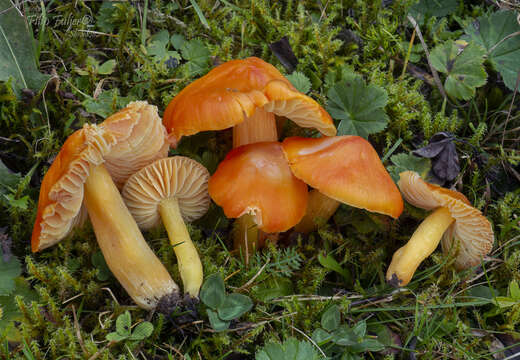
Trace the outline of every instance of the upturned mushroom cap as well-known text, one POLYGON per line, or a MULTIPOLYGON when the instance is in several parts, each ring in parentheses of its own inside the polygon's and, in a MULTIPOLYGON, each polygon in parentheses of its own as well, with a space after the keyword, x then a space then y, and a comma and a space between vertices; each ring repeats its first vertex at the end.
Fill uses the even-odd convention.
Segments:
POLYGON ((329 114, 313 99, 297 91, 287 79, 272 65, 256 57, 251 57, 241 60, 233 60, 216 67, 207 74, 193 82, 181 91, 169 104, 164 113, 164 124, 170 134, 173 138, 172 142, 179 141, 182 136, 192 135, 201 131, 218 130, 226 129, 244 121, 245 117, 249 117, 253 115, 257 108, 263 107, 266 111, 287 117, 303 127, 313 127, 326 135, 335 135, 336 129, 329 114))
POLYGON ((282 146, 291 169, 295 176, 316 189, 326 196, 348 205, 391 216, 396 219, 403 211, 403 202, 399 191, 381 162, 378 155, 369 142, 359 136, 339 136, 335 137, 313 138, 290 137, 284 140, 282 146))
POLYGON ((281 145, 277 142, 264 142, 246 145, 233 149, 219 165, 216 171, 209 181, 209 193, 213 200, 223 208, 225 215, 229 218, 237 218, 248 213, 254 215, 256 223, 260 229, 268 233, 285 231, 299 222, 305 213, 308 195, 307 186, 293 175, 284 157, 281 145))
POLYGON ((208 184, 209 174, 206 168, 197 162, 189 158, 181 156, 176 156, 158 160, 142 169, 130 177, 123 188, 122 194, 128 208, 139 226, 144 229, 148 229, 160 224, 161 220, 159 209, 159 205, 162 200, 174 197, 176 198, 184 221, 190 222, 199 218, 207 212, 210 202, 208 191, 208 184))
POLYGON ((104 163, 117 184, 124 182, 130 173, 151 162, 167 155, 168 147, 165 130, 157 113, 156 107, 143 102, 132 102, 124 109, 108 118, 101 125, 92 125, 86 124, 67 139, 43 179, 40 191, 37 214, 31 241, 33 252, 39 251, 55 244, 67 236, 73 227, 85 218, 86 212, 82 211, 83 195, 83 187, 91 168, 104 163))
POLYGON ((462 269, 474 266, 480 263, 482 257, 489 253, 494 241, 494 235, 490 222, 483 216, 481 212, 472 206, 467 198, 459 192, 443 188, 426 182, 416 172, 406 171, 401 173, 398 185, 406 201, 415 206, 427 210, 432 210, 439 207, 446 207, 455 221, 444 234, 442 240, 442 248, 444 253, 448 253, 454 245, 458 250, 455 264, 457 268, 462 269))

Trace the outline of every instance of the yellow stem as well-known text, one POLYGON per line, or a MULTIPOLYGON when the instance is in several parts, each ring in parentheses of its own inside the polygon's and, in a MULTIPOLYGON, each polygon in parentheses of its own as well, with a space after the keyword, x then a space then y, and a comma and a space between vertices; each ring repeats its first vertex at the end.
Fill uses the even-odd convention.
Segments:
POLYGON ((295 226, 295 231, 303 233, 308 233, 317 229, 322 224, 326 223, 335 212, 341 203, 329 197, 314 189, 309 194, 307 209, 305 214, 301 221, 295 226))
POLYGON ((164 296, 178 296, 179 288, 172 279, 166 269, 147 244, 135 221, 125 205, 119 192, 104 165, 99 165, 91 170, 84 187, 84 201, 99 245, 109 268, 134 301, 141 307, 145 309, 153 309, 164 296))
MULTIPOLYGON (((274 113, 267 112, 262 108, 257 108, 255 112, 251 117, 247 117, 244 121, 233 128, 233 147, 235 148, 240 146, 259 142, 274 141, 278 141, 277 129, 277 125, 274 113)), ((250 255, 257 249, 261 248, 261 244, 258 242, 261 232, 253 221, 253 217, 249 215, 245 215, 236 220, 235 228, 234 245, 235 249, 239 249, 244 255, 247 264, 250 255)))
POLYGON ((407 244, 396 251, 393 256, 392 261, 387 271, 386 280, 394 286, 404 286, 408 284, 420 263, 434 251, 438 245, 444 233, 447 229, 454 221, 448 209, 442 207, 437 209, 426 218, 418 227, 407 244))
POLYGON ((177 257, 178 264, 180 275, 184 285, 184 292, 193 297, 197 297, 203 280, 203 270, 200 258, 196 248, 191 239, 181 214, 177 199, 175 198, 169 198, 161 201, 159 207, 159 211, 164 225, 168 233, 169 239, 177 257))

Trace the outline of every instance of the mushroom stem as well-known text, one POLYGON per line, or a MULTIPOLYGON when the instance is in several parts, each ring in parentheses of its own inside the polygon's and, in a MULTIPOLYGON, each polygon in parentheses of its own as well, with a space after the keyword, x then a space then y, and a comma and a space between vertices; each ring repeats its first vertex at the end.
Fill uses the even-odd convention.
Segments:
POLYGON ((170 276, 166 269, 147 244, 135 221, 125 205, 119 192, 105 166, 102 164, 91 169, 84 186, 84 201, 99 245, 109 268, 134 301, 142 308, 150 310, 156 307, 160 300, 166 297, 178 297, 179 288, 170 276))
POLYGON ((200 258, 196 248, 191 239, 188 231, 182 217, 177 199, 174 196, 161 201, 159 205, 159 211, 164 225, 168 233, 169 239, 177 258, 180 275, 184 286, 184 292, 193 297, 197 297, 203 280, 203 270, 200 258))
POLYGON ((246 117, 244 121, 234 126, 233 131, 233 148, 253 143, 269 141, 277 141, 278 137, 277 132, 277 126, 274 113, 267 112, 262 108, 257 108, 254 114, 250 117, 246 117))
POLYGON ((428 216, 418 227, 407 244, 396 251, 393 256, 392 261, 387 271, 386 280, 395 287, 407 285, 410 281, 419 264, 435 250, 439 243, 444 233, 447 229, 454 221, 448 209, 440 207, 428 216))
POLYGON ((307 209, 305 214, 301 221, 295 226, 295 231, 303 233, 308 233, 317 229, 319 225, 328 221, 335 212, 341 203, 323 194, 314 188, 309 194, 307 209))
MULTIPOLYGON (((254 114, 250 117, 246 117, 244 121, 233 128, 233 148, 259 142, 273 141, 277 141, 278 137, 277 132, 277 125, 274 113, 267 112, 262 108, 257 108, 254 114)), ((255 250, 261 247, 258 240, 261 236, 261 232, 257 227, 252 216, 245 215, 236 220, 235 228, 234 245, 235 249, 241 249, 245 257, 246 264, 248 263, 249 255, 255 252, 255 250)))

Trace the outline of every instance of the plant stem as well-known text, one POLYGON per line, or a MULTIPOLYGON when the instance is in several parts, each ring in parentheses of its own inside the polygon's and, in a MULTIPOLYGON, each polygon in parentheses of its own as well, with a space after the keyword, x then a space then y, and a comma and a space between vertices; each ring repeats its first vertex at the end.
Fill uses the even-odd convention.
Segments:
POLYGON ((294 227, 297 232, 307 233, 316 230, 321 223, 326 223, 335 212, 341 203, 323 194, 314 188, 309 194, 307 209, 305 214, 301 221, 294 227))

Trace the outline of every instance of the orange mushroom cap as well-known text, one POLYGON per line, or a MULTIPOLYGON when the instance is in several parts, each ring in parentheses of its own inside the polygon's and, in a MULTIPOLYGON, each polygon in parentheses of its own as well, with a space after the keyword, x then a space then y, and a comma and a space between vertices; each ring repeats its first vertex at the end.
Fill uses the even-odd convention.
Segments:
POLYGON ((352 206, 388 215, 397 218, 403 211, 403 202, 399 191, 384 167, 377 153, 367 140, 357 136, 338 136, 336 137, 312 138, 291 137, 284 140, 282 146, 287 159, 294 175, 330 198, 352 206))
POLYGON ((66 237, 73 227, 85 219, 86 211, 82 211, 83 195, 83 186, 92 167, 105 163, 116 184, 121 185, 133 172, 157 159, 167 156, 168 146, 166 139, 166 132, 157 113, 157 108, 144 102, 132 102, 124 109, 108 118, 100 125, 85 124, 83 128, 69 136, 44 177, 41 185, 36 219, 31 240, 32 251, 36 252, 51 246, 66 237))
POLYGON ((268 112, 287 117, 303 127, 314 127, 326 135, 335 135, 336 129, 330 116, 316 101, 296 90, 288 80, 272 65, 256 57, 251 57, 241 60, 232 60, 216 67, 207 74, 191 83, 178 94, 168 105, 163 116, 165 126, 172 137, 172 142, 179 141, 182 136, 192 135, 201 131, 218 130, 226 129, 244 121, 246 116, 251 117, 258 107, 262 107, 268 112))
POLYGON ((259 229, 269 233, 285 231, 299 222, 305 213, 308 195, 307 186, 293 175, 284 157, 281 145, 277 142, 264 142, 241 146, 232 150, 219 165, 216 171, 209 181, 209 192, 212 199, 223 208, 225 215, 229 218, 237 218, 247 213, 253 214, 259 229))
POLYGON ((416 172, 406 171, 401 173, 398 185, 405 199, 414 206, 428 210, 432 210, 439 207, 446 207, 455 221, 445 232, 442 239, 442 248, 444 253, 448 253, 454 245, 459 247, 455 263, 456 267, 462 269, 477 265, 483 256, 489 253, 495 240, 491 224, 481 212, 472 206, 467 198, 459 192, 443 188, 439 186, 425 182, 416 172))

